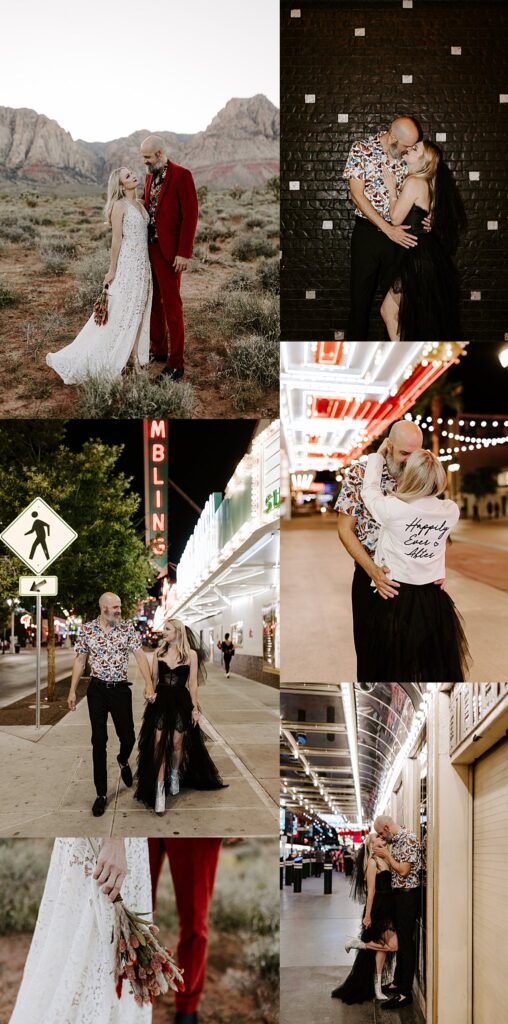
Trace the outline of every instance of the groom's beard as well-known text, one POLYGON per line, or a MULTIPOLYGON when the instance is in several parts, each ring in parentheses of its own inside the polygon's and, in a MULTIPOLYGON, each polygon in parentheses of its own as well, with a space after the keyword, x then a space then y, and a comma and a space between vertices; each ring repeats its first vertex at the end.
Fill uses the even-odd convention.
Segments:
POLYGON ((391 477, 400 482, 404 469, 404 465, 397 464, 390 454, 387 453, 385 457, 386 464, 391 477))
POLYGON ((153 164, 150 163, 146 165, 148 173, 153 174, 163 169, 165 165, 165 161, 160 161, 153 164))

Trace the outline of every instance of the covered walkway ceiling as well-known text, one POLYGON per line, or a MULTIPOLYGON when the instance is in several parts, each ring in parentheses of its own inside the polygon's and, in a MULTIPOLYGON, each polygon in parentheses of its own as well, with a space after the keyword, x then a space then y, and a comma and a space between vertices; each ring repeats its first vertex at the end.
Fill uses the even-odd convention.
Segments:
POLYGON ((415 684, 308 684, 283 688, 281 695, 281 764, 282 798, 288 811, 313 817, 334 814, 349 822, 360 823, 359 803, 363 823, 372 820, 384 784, 401 749, 419 720, 426 687, 415 684))

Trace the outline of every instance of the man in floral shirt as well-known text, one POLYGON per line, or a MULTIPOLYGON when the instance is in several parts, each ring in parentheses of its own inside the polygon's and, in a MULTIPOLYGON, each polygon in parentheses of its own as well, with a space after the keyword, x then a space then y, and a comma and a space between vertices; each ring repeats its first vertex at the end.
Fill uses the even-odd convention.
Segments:
POLYGON ((395 924, 398 941, 396 968, 393 982, 386 990, 392 997, 381 1005, 383 1009, 399 1009, 412 1003, 412 990, 416 959, 415 940, 414 936, 416 923, 420 913, 421 899, 421 886, 422 852, 420 843, 414 833, 396 823, 390 816, 381 815, 374 822, 374 828, 378 835, 386 840, 389 845, 378 855, 385 859, 391 871, 392 890, 394 894, 395 924))
POLYGON ((383 177, 383 168, 387 168, 395 175, 398 188, 402 185, 408 169, 402 158, 422 137, 421 127, 413 117, 396 117, 388 130, 352 144, 343 174, 348 183, 356 214, 351 247, 350 313, 347 337, 351 340, 366 340, 368 336, 370 311, 378 283, 384 297, 392 282, 392 270, 398 246, 409 248, 417 245, 417 240, 406 225, 395 226, 390 223, 390 204, 389 193, 383 177))
POLYGON ((88 658, 90 662, 91 675, 87 691, 87 700, 92 731, 93 767, 97 797, 92 808, 93 816, 104 815, 107 799, 107 718, 111 714, 120 743, 120 751, 117 759, 123 781, 128 787, 132 786, 132 774, 128 761, 135 744, 135 734, 132 707, 132 696, 127 679, 129 656, 132 651, 145 682, 145 699, 154 700, 154 693, 148 660, 142 650, 141 641, 132 622, 121 620, 121 602, 118 596, 109 592, 103 594, 99 600, 100 616, 91 622, 84 624, 75 646, 75 660, 73 665, 68 703, 70 711, 76 710, 76 692, 79 681, 84 672, 88 658))
MULTIPOLYGON (((370 633, 371 604, 375 595, 371 580, 375 585, 375 590, 385 599, 396 598, 399 584, 388 579, 389 567, 376 566, 373 558, 379 534, 379 526, 368 511, 362 500, 361 493, 365 469, 363 465, 355 465, 349 469, 335 506, 338 517, 339 539, 355 562, 352 590, 353 633, 357 660, 357 680, 366 681, 366 670, 364 666, 364 657, 372 640, 370 633)), ((389 436, 389 447, 380 485, 385 495, 395 491, 409 455, 422 447, 423 437, 421 429, 414 422, 403 420, 392 425, 389 436)))

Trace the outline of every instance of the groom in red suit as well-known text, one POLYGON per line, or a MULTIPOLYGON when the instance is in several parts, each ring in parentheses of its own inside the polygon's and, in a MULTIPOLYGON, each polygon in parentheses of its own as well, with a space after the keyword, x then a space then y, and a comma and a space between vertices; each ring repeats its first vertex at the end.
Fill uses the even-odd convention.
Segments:
POLYGON ((198 1007, 205 981, 208 939, 208 911, 213 892, 215 878, 222 838, 151 838, 148 840, 153 904, 155 910, 158 881, 165 856, 168 856, 173 881, 180 926, 176 963, 184 970, 185 991, 176 993, 176 1011, 175 1024, 198 1024, 198 1007))
POLYGON ((141 153, 148 172, 145 183, 143 201, 149 215, 148 241, 153 277, 153 297, 150 328, 151 344, 151 360, 165 362, 166 366, 158 379, 168 376, 175 381, 184 375, 184 320, 180 291, 181 277, 191 257, 198 218, 198 202, 192 172, 167 159, 164 140, 152 134, 141 143, 141 153))

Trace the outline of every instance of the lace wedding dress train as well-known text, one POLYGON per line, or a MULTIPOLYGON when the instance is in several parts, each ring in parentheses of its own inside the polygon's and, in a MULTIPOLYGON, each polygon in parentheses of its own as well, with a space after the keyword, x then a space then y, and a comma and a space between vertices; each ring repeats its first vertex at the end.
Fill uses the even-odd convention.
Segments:
POLYGON ((126 365, 131 354, 141 366, 149 362, 150 330, 150 318, 152 299, 152 275, 147 243, 148 213, 127 201, 122 228, 123 234, 115 278, 109 287, 108 320, 106 325, 96 325, 93 314, 73 342, 58 352, 46 355, 46 363, 56 371, 66 384, 77 384, 88 374, 118 377, 126 365))
MULTIPOLYGON (((55 842, 36 926, 16 1004, 9 1024, 151 1024, 152 1006, 138 1007, 125 982, 121 999, 116 996, 113 972, 113 947, 111 941, 114 912, 112 904, 101 891, 92 876, 96 860, 86 838, 57 838, 55 842)), ((147 839, 125 839, 128 873, 122 888, 122 895, 127 906, 140 912, 151 912, 151 888, 147 839)))

